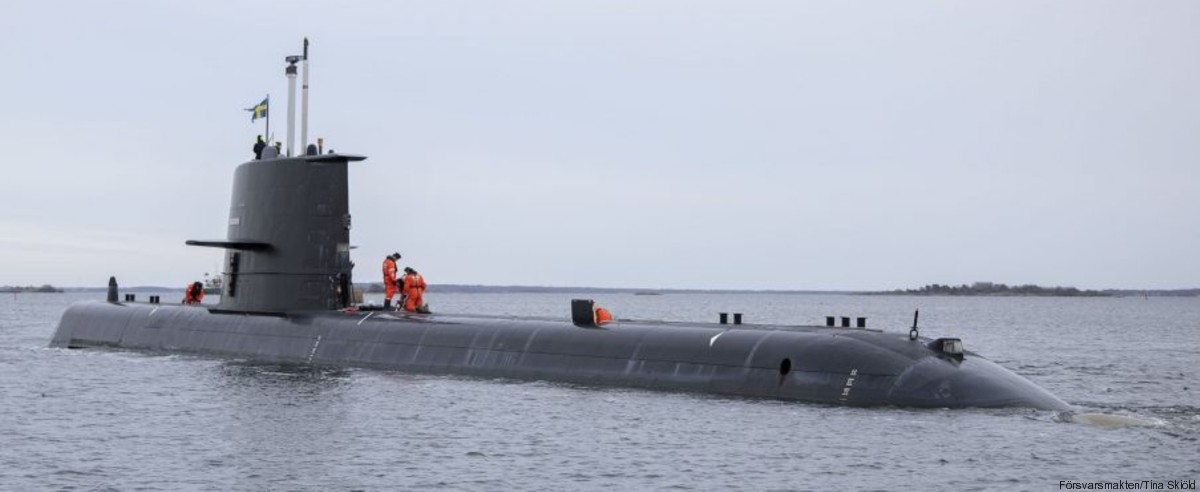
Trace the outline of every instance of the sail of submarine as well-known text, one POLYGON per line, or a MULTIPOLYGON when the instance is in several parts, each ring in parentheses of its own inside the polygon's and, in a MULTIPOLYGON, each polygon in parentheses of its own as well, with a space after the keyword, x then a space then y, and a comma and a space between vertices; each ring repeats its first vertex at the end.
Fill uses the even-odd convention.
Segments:
POLYGON ((620 321, 598 326, 592 321, 591 301, 575 300, 571 319, 490 316, 461 314, 421 314, 373 310, 353 311, 349 231, 348 165, 366 157, 322 152, 307 142, 307 39, 304 56, 288 57, 288 142, 284 156, 266 148, 262 158, 240 164, 235 171, 226 240, 190 240, 187 244, 225 249, 222 295, 216 306, 180 305, 119 301, 113 284, 107 301, 77 302, 64 312, 50 346, 67 348, 110 347, 165 353, 190 353, 266 362, 373 368, 422 373, 553 381, 759 397, 853 406, 964 407, 1025 407, 1063 411, 1071 406, 1026 379, 962 347, 958 340, 920 338, 915 328, 908 334, 847 327, 620 321), (304 72, 300 155, 293 154, 293 135, 296 63, 302 61, 304 72))

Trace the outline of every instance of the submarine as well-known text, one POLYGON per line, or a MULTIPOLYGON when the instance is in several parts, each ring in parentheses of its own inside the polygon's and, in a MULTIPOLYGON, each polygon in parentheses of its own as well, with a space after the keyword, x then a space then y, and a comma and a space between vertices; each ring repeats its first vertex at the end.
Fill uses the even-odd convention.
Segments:
POLYGON ((591 299, 573 299, 561 318, 403 312, 355 303, 352 278, 348 170, 365 156, 328 152, 307 142, 308 40, 303 55, 287 57, 288 97, 287 148, 284 153, 268 147, 261 157, 242 163, 234 171, 226 239, 188 240, 186 245, 224 249, 220 302, 214 305, 162 304, 156 296, 141 302, 129 293, 119 300, 116 279, 110 279, 107 299, 74 303, 61 317, 49 346, 74 349, 101 348, 233 358, 263 363, 364 368, 417 373, 639 388, 851 406, 888 406, 930 408, 1017 407, 1070 412, 1071 406, 1032 382, 963 347, 961 339, 921 337, 916 316, 909 332, 888 332, 827 318, 825 325, 802 326, 742 323, 740 314, 711 323, 618 319, 598 324, 591 299), (300 153, 293 154, 296 63, 305 69, 300 153))

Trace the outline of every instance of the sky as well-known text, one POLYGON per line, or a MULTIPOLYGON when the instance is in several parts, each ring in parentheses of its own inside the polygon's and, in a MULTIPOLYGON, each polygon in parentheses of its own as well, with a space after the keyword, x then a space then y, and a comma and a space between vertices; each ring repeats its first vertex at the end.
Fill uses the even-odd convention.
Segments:
POLYGON ((1195 288, 1200 281, 1200 1, 612 1, 78 2, 48 0, 6 4, 0 20, 0 285, 102 286, 112 274, 124 285, 182 285, 218 268, 221 250, 184 246, 184 240, 224 238, 234 168, 252 157, 251 145, 264 126, 243 110, 271 94, 274 136, 285 137, 285 56, 299 53, 304 36, 311 40, 310 140, 324 136, 327 148, 369 157, 350 166, 355 281, 378 281, 380 261, 396 250, 431 283, 665 288, 838 290, 889 289, 982 281, 1098 288, 1195 288))

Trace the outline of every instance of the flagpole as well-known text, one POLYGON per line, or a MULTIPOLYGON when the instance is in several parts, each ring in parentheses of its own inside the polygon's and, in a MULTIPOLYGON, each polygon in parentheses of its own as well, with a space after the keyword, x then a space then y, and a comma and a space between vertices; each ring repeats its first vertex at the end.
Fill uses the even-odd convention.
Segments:
POLYGON ((266 123, 265 140, 267 141, 267 145, 271 145, 270 138, 271 138, 269 130, 270 113, 269 92, 266 97, 267 105, 267 109, 265 117, 266 123))

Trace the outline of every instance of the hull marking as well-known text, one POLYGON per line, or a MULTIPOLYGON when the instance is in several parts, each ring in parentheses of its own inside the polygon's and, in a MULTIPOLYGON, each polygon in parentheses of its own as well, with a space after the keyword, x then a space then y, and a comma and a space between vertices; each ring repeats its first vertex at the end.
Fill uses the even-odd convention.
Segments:
POLYGON ((311 364, 322 338, 319 334, 315 342, 313 347, 307 360, 307 364, 311 364))
POLYGON ((855 378, 858 373, 857 368, 853 368, 850 372, 842 391, 839 401, 843 403, 847 400, 850 394, 855 378))

